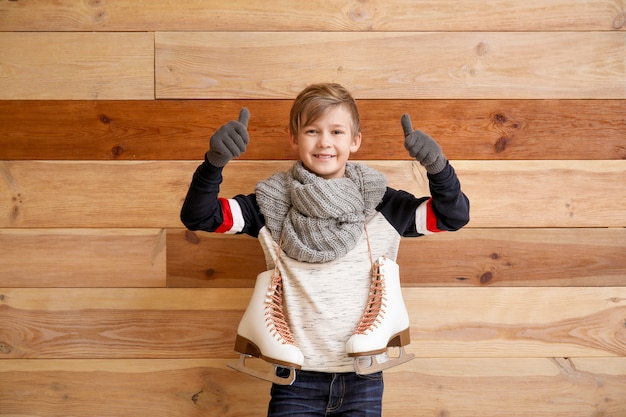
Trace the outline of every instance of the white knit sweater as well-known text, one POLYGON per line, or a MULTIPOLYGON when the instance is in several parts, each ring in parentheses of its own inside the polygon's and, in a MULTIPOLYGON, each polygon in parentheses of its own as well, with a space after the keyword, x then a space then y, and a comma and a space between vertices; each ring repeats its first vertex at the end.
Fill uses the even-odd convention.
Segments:
MULTIPOLYGON (((283 279, 284 301, 289 324, 296 341, 304 356, 304 370, 338 373, 354 371, 353 358, 348 357, 345 351, 345 344, 353 332, 360 319, 368 300, 371 277, 371 260, 365 233, 363 233, 357 245, 344 257, 325 263, 305 263, 290 258, 283 253, 280 258, 279 267, 283 279)), ((382 214, 378 213, 366 224, 374 260, 383 254, 395 261, 401 237, 382 214)), ((268 269, 274 269, 278 247, 267 228, 262 228, 258 237, 264 251, 268 269)))

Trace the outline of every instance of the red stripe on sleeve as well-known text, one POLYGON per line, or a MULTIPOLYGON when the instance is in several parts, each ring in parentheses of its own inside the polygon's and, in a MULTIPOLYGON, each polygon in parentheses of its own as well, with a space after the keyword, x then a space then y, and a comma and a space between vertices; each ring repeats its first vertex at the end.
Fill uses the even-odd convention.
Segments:
POLYGON ((233 227, 234 223, 232 212, 228 200, 223 198, 218 198, 219 201, 222 208, 223 220, 222 224, 214 231, 217 233, 225 233, 229 231, 233 227))
POLYGON ((427 201, 427 203, 426 226, 427 230, 434 233, 439 232, 443 232, 437 226, 437 219, 436 215, 432 206, 432 198, 427 201))

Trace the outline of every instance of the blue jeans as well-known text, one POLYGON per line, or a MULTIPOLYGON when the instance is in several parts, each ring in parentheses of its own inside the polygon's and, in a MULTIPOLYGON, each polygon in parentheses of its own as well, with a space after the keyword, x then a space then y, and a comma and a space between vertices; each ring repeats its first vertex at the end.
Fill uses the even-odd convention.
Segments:
MULTIPOLYGON (((382 372, 369 375, 359 375, 355 373, 325 373, 305 371, 296 371, 296 379, 292 385, 281 385, 273 384, 271 390, 271 398, 268 410, 268 417, 380 417, 382 412, 382 399, 384 386, 382 372)), ((276 373, 280 376, 286 370, 279 368, 276 373)))

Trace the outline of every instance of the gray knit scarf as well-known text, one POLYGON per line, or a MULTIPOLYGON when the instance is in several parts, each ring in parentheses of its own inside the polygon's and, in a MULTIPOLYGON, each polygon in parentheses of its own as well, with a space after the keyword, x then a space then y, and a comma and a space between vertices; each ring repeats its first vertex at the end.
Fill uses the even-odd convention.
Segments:
POLYGON ((324 179, 309 171, 298 160, 289 171, 278 173, 265 180, 258 183, 256 187, 256 197, 267 226, 276 242, 282 241, 282 248, 289 257, 304 262, 325 262, 339 258, 355 246, 363 230, 366 218, 373 214, 385 193, 387 181, 383 174, 363 164, 347 163, 345 177, 333 179, 324 179))

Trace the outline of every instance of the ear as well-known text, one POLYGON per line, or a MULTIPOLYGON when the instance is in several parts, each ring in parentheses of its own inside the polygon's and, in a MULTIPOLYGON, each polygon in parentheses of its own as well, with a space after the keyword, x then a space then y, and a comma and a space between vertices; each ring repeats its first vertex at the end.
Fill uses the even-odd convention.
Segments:
POLYGON ((350 147, 350 152, 353 153, 357 152, 361 145, 362 139, 362 135, 360 132, 354 136, 350 147))
POLYGON ((293 151, 297 153, 298 151, 298 144, 297 137, 292 134, 294 133, 289 133, 289 143, 293 151))

